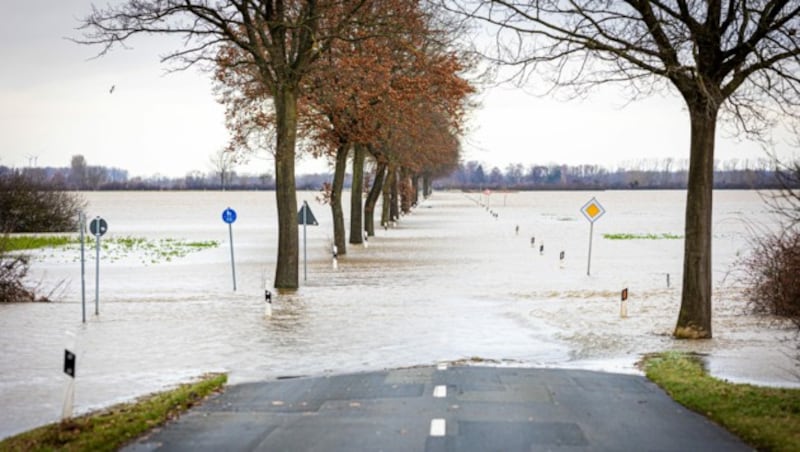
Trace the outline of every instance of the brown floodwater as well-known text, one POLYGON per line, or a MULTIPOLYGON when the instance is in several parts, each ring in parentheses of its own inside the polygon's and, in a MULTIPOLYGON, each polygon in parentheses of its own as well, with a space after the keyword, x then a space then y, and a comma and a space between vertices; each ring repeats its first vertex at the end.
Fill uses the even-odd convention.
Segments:
POLYGON ((714 340, 676 341, 671 338, 680 302, 684 191, 609 191, 472 194, 440 191, 389 229, 379 228, 367 245, 350 245, 334 270, 331 260, 332 231, 329 206, 319 205, 313 192, 300 193, 299 201, 307 200, 321 225, 307 228, 307 280, 303 280, 302 248, 299 291, 273 294, 272 317, 265 316, 264 290, 272 284, 278 235, 273 192, 86 193, 89 217, 100 215, 108 221, 107 248, 101 252, 99 316, 94 315, 95 277, 94 248, 87 248, 86 284, 87 322, 82 323, 79 247, 35 251, 30 280, 45 289, 58 287, 58 301, 52 303, 0 305, 0 438, 59 419, 68 377, 62 373, 64 348, 77 351, 75 410, 81 412, 140 396, 209 372, 226 371, 233 383, 287 376, 347 372, 467 360, 484 364, 581 368, 631 373, 643 353, 673 349, 701 353, 711 373, 730 380, 799 387, 795 332, 777 319, 748 315, 733 263, 747 250, 752 226, 771 228, 777 225, 755 191, 719 191, 715 193, 713 260, 714 288, 714 340), (199 249, 184 256, 166 256, 167 240, 220 242, 217 247, 199 249), (590 276, 588 258, 590 225, 579 210, 594 195, 607 212, 593 224, 590 276), (220 214, 229 206, 239 214, 232 226, 237 290, 233 291, 228 229, 220 214), (113 243, 124 237, 143 238, 163 252, 143 246, 126 251, 113 243), (660 238, 611 240, 603 234, 655 234, 660 238), (620 317, 620 292, 629 288, 628 317, 620 317))

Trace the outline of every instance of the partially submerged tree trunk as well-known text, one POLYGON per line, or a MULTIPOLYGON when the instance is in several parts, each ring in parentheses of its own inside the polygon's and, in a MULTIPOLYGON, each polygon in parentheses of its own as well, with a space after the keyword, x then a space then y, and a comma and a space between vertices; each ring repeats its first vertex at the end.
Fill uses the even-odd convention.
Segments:
POLYGON ((363 170, 365 158, 365 151, 364 146, 360 144, 354 145, 353 162, 353 168, 351 194, 350 229, 350 236, 349 243, 354 244, 360 244, 364 242, 363 225, 363 209, 362 205, 363 195, 363 183, 364 179, 363 170))
POLYGON ((423 176, 423 196, 425 200, 428 197, 432 194, 432 187, 431 178, 430 174, 426 173, 423 176))
POLYGON ((382 204, 381 225, 387 228, 392 220, 390 208, 391 204, 391 188, 394 183, 394 172, 392 166, 388 165, 387 167, 384 185, 382 190, 383 198, 382 204))
POLYGON ((389 216, 391 221, 398 221, 400 213, 399 208, 399 182, 398 171, 396 168, 391 170, 392 172, 392 176, 390 190, 390 197, 389 216))
POLYGON ((346 248, 345 225, 342 203, 342 194, 346 172, 346 168, 349 151, 349 144, 345 143, 341 143, 336 152, 336 158, 333 181, 331 189, 331 204, 334 234, 334 244, 337 248, 338 254, 342 255, 346 254, 346 248))
POLYGON ((383 188, 387 165, 384 163, 378 163, 375 173, 374 181, 366 199, 364 209, 364 214, 365 228, 367 233, 370 237, 375 235, 374 218, 374 213, 377 202, 380 197, 383 188))
POLYGON ((412 206, 414 206, 418 205, 419 199, 419 187, 420 175, 418 174, 414 174, 411 179, 412 181, 412 188, 413 192, 412 199, 412 206))
POLYGON ((715 133, 718 109, 709 102, 686 101, 690 104, 691 134, 691 149, 685 220, 685 233, 682 295, 680 312, 674 335, 678 338, 698 339, 712 337, 712 267, 711 263, 712 239, 712 212, 715 133))
POLYGON ((400 206, 401 210, 404 214, 408 214, 411 209, 413 197, 412 179, 408 169, 403 168, 401 171, 400 190, 400 206))
POLYGON ((295 175, 295 147, 297 127, 297 98, 295 90, 285 85, 280 85, 277 90, 274 100, 276 111, 276 142, 275 163, 276 197, 278 216, 278 252, 275 276, 274 287, 280 289, 295 289, 299 286, 298 275, 299 255, 296 186, 295 175))

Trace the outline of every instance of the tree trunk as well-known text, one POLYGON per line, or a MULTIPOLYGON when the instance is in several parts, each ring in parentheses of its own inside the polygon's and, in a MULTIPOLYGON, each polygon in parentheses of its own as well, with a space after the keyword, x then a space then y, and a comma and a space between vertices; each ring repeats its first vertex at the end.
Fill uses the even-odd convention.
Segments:
POLYGON ((391 221, 397 221, 399 218, 399 192, 398 188, 399 182, 398 172, 397 169, 393 169, 390 191, 390 197, 389 216, 391 221))
POLYGON ((349 152, 349 144, 345 143, 341 143, 336 152, 336 158, 333 182, 331 189, 331 206, 333 219, 334 239, 334 244, 337 248, 338 254, 342 255, 346 254, 346 248, 345 225, 342 203, 342 193, 345 177, 347 160, 349 152))
POLYGON ((386 173, 386 169, 387 165, 384 163, 379 163, 376 169, 374 181, 366 199, 364 209, 364 215, 365 227, 367 234, 371 237, 375 235, 374 220, 374 211, 382 190, 384 183, 384 177, 386 173))
POLYGON ((297 101, 296 92, 290 87, 284 85, 279 87, 274 98, 274 102, 276 113, 276 144, 275 163, 276 197, 278 216, 278 252, 275 276, 274 287, 281 289, 296 289, 298 285, 298 237, 297 204, 295 174, 295 147, 297 127, 297 101))
POLYGON ((686 206, 683 278, 681 306, 676 328, 674 334, 676 338, 699 339, 712 337, 711 319, 712 315, 712 268, 711 264, 712 238, 712 209, 715 132, 718 110, 714 107, 709 107, 707 102, 699 102, 689 106, 691 122, 691 144, 686 206))
POLYGON ((363 225, 363 209, 362 205, 363 193, 363 170, 365 158, 365 150, 363 145, 355 144, 354 149, 351 194, 350 229, 350 238, 349 243, 354 244, 360 244, 364 242, 363 225))
POLYGON ((426 174, 423 175, 423 195, 424 199, 427 199, 432 193, 431 179, 430 175, 426 173, 426 174))
POLYGON ((383 189, 383 194, 382 211, 381 222, 382 226, 387 227, 392 220, 391 215, 391 189, 394 184, 395 174, 395 170, 390 164, 387 168, 386 178, 383 189))
POLYGON ((404 214, 408 214, 411 209, 413 193, 412 180, 409 170, 405 169, 401 169, 400 192, 400 198, 401 210, 404 214))
POLYGON ((420 177, 417 173, 412 176, 413 193, 412 202, 412 206, 417 206, 419 202, 419 185, 420 177))

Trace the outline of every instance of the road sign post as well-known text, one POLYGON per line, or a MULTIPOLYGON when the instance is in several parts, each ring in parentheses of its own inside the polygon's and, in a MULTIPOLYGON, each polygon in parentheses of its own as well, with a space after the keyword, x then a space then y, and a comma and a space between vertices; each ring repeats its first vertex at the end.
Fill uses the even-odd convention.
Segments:
POLYGON ((230 244, 231 264, 232 269, 233 289, 234 293, 236 290, 236 280, 235 269, 234 250, 232 228, 232 223, 236 221, 237 215, 235 211, 229 207, 223 211, 222 216, 223 221, 228 224, 229 228, 229 240, 230 244))
POLYGON ((590 223, 589 246, 587 264, 587 276, 590 276, 593 231, 593 223, 605 213, 605 210, 599 202, 594 197, 586 203, 581 209, 581 211, 584 216, 590 223))
POLYGON ((96 246, 96 279, 95 290, 96 294, 95 301, 95 315, 99 315, 99 277, 100 255, 100 247, 101 237, 107 232, 108 226, 107 222, 101 217, 98 216, 90 222, 90 232, 95 236, 96 246))
POLYGON ((79 227, 80 249, 81 275, 81 290, 82 312, 82 322, 86 323, 85 278, 85 237, 86 219, 84 213, 79 213, 79 227))
POLYGON ((304 266, 304 281, 307 281, 307 239, 306 226, 310 224, 317 227, 318 223, 305 200, 298 214, 298 224, 303 224, 303 244, 304 266))

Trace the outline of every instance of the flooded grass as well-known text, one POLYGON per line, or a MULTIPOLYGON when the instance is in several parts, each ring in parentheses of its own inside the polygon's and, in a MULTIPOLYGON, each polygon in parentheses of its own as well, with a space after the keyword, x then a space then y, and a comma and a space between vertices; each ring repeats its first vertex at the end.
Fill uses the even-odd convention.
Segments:
POLYGON ((605 233, 602 238, 609 240, 671 240, 684 239, 683 235, 667 233, 656 234, 654 233, 641 234, 629 233, 605 233))
POLYGON ((122 446, 157 426, 161 425, 201 402, 214 392, 219 392, 228 379, 225 374, 210 374, 202 377, 198 382, 181 385, 175 389, 151 395, 135 402, 116 405, 99 412, 91 413, 64 421, 47 425, 6 439, 0 442, 0 451, 40 451, 53 450, 76 451, 90 450, 95 451, 108 451, 117 450, 122 446))
POLYGON ((4 247, 7 251, 15 251, 36 249, 48 247, 59 247, 71 244, 78 243, 77 239, 73 237, 62 235, 55 236, 49 235, 38 236, 36 235, 11 235, 2 238, 4 247))
MULTIPOLYGON (((220 242, 213 240, 189 241, 170 238, 158 239, 152 239, 134 236, 116 236, 101 238, 101 248, 112 261, 135 255, 144 263, 158 263, 164 261, 169 262, 176 258, 182 258, 191 253, 206 249, 218 247, 220 242)), ((20 251, 47 248, 76 248, 80 243, 78 237, 63 235, 25 235, 12 235, 2 238, 4 247, 8 251, 20 251)), ((92 249, 95 245, 94 236, 86 235, 86 247, 92 249)))
POLYGON ((663 388, 673 399, 690 409, 706 416, 723 426, 746 442, 759 450, 790 451, 800 450, 800 389, 760 387, 747 384, 735 384, 709 376, 703 368, 702 364, 696 357, 684 353, 668 352, 647 356, 643 364, 647 377, 663 388))

